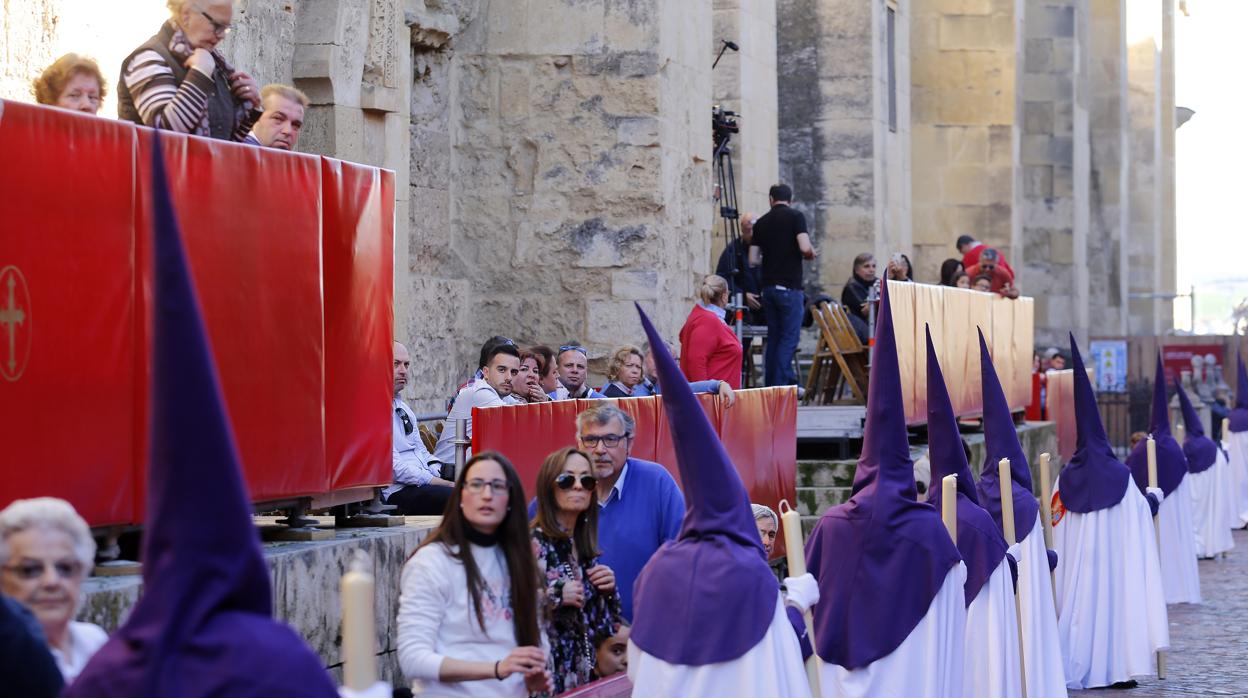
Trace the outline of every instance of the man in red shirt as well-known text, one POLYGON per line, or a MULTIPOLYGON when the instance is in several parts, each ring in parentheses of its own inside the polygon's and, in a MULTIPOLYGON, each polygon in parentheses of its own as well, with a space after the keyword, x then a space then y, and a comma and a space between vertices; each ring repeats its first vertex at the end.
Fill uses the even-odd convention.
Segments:
POLYGON ((990 290, 1008 298, 1016 298, 1020 295, 1018 289, 1014 287, 1014 274, 1003 265, 998 252, 990 247, 980 251, 978 264, 966 268, 966 273, 973 279, 981 275, 986 275, 992 278, 992 285, 990 290))
MULTIPOLYGON (((963 255, 962 262, 963 268, 973 279, 974 275, 970 273, 970 269, 979 263, 980 256, 984 250, 989 249, 987 245, 968 235, 961 235, 955 243, 959 253, 963 255)), ((998 253, 999 259, 998 265, 1013 276, 1015 272, 1002 255, 998 253)))

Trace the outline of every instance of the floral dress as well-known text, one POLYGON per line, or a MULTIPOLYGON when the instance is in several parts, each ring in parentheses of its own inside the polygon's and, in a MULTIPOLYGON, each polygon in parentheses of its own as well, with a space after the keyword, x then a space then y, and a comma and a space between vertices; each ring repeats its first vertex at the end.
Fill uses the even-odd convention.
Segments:
POLYGON ((597 558, 584 563, 577 561, 572 538, 548 538, 539 526, 532 531, 535 553, 540 572, 546 584, 543 624, 550 646, 550 662, 554 687, 553 696, 590 682, 595 660, 595 646, 598 641, 615 633, 621 620, 621 608, 618 590, 605 595, 587 581, 587 571, 599 563, 597 558), (563 587, 569 581, 581 581, 585 590, 585 602, 581 609, 561 604, 563 587))

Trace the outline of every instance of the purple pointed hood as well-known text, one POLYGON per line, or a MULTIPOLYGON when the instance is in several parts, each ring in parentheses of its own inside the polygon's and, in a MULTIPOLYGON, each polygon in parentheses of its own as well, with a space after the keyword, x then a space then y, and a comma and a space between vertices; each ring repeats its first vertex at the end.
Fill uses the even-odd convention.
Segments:
POLYGON ((1032 479, 1028 461, 1019 441, 1009 406, 981 329, 978 333, 980 352, 980 361, 986 458, 977 485, 980 503, 994 519, 998 528, 1003 530, 999 470, 997 465, 1002 458, 1009 458, 1011 466, 1012 493, 1016 535, 1020 541, 1033 531, 1038 516, 1039 503, 1032 490, 1032 479))
POLYGON ((964 588, 966 606, 970 605, 1005 556, 1007 548, 1002 532, 988 512, 979 506, 974 481, 958 429, 956 418, 931 337, 930 327, 927 327, 927 422, 929 442, 928 454, 931 470, 931 484, 928 501, 937 511, 941 511, 942 489, 940 485, 943 478, 951 474, 957 476, 957 547, 967 567, 967 577, 964 588))
POLYGON ((1236 353, 1237 365, 1237 385, 1235 393, 1236 398, 1235 405, 1229 416, 1229 428, 1231 432, 1236 433, 1248 431, 1248 370, 1245 366, 1242 356, 1237 349, 1236 353))
POLYGON ((148 466, 147 513, 142 552, 144 590, 126 622, 99 651, 64 695, 71 696, 337 696, 337 692, 321 661, 289 627, 272 619, 271 589, 218 380, 165 177, 161 141, 154 135, 151 179, 154 233, 154 266, 150 460, 148 466))
POLYGON ((818 655, 825 660, 853 671, 892 653, 921 621, 960 556, 934 508, 918 501, 904 415, 897 351, 887 284, 883 282, 875 351, 870 372, 865 433, 850 500, 825 512, 805 545, 808 568, 819 581, 821 599, 813 610, 818 655))
POLYGON ((653 353, 660 384, 666 387, 661 394, 675 450, 687 509, 678 538, 663 545, 647 562, 634 585, 634 612, 631 639, 645 652, 673 664, 696 666, 736 660, 760 642, 770 627, 779 598, 779 585, 766 560, 746 489, 701 406, 645 312, 637 308, 653 353))
POLYGON ((1181 407, 1184 420, 1185 432, 1185 438, 1182 447, 1183 452, 1187 459, 1188 473, 1197 473, 1205 471, 1216 462, 1218 447, 1212 440, 1206 436, 1199 416, 1180 382, 1176 379, 1175 384, 1181 407))
POLYGON ((1094 393, 1075 339, 1071 333, 1070 340, 1073 367, 1075 412, 1077 432, 1076 451, 1060 473, 1059 488, 1061 502, 1066 509, 1079 513, 1088 513, 1116 506, 1125 494, 1131 475, 1130 469, 1115 456, 1104 429, 1094 393))
MULTIPOLYGON (((1149 427, 1156 444, 1158 485, 1168 497, 1181 483, 1189 468, 1183 449, 1171 433, 1164 369, 1160 353, 1158 353, 1155 370, 1154 390, 1149 427)), ((1147 452, 1147 440, 1141 440, 1132 450, 1126 461, 1132 472, 1132 477, 1142 494, 1148 483, 1147 452)))

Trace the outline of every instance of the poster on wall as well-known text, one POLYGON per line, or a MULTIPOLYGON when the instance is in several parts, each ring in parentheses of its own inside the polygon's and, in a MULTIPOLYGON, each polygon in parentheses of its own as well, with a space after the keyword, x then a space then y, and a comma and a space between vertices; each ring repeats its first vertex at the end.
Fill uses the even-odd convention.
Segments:
POLYGON ((1090 360, 1090 367, 1094 369, 1095 383, 1095 389, 1099 392, 1125 392, 1127 388, 1127 341, 1119 339, 1109 340, 1091 340, 1089 352, 1090 360))
POLYGON ((1172 385, 1176 378, 1180 378, 1185 371, 1190 373, 1192 384, 1198 386, 1211 384, 1220 373, 1224 381, 1227 374, 1223 371, 1219 372, 1217 368, 1223 366, 1224 348, 1222 344, 1187 344, 1183 345, 1162 345, 1162 358, 1168 384, 1172 385))

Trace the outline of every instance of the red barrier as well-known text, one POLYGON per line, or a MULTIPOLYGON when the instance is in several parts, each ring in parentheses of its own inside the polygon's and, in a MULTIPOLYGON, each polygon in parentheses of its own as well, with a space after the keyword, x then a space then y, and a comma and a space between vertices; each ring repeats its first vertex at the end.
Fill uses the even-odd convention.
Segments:
MULTIPOLYGON (((389 406, 392 297, 393 173, 319 158, 173 134, 161 134, 172 194, 252 500, 269 501, 312 495, 350 486, 384 484, 390 480, 389 406)), ((0 484, 0 506, 15 498, 45 494, 68 498, 93 526, 142 521, 147 412, 151 234, 146 191, 153 138, 149 129, 42 107, 0 101, 0 148, 6 160, 0 171, 0 269, 17 268, 29 285, 29 321, 18 329, 31 339, 25 372, 15 380, 0 379, 0 438, 10 467, 0 484)), ((4 315, 0 315, 0 367, 7 357, 4 315)))
MULTIPOLYGON (((796 392, 794 388, 768 388, 737 391, 736 405, 726 409, 712 395, 699 395, 700 399, 749 493, 751 501, 777 507, 780 499, 796 502, 796 392)), ((528 496, 532 496, 537 473, 546 456, 559 448, 576 445, 575 416, 596 401, 578 400, 473 410, 473 452, 496 450, 506 455, 517 468, 528 496)), ((631 453, 635 457, 659 462, 680 482, 670 434, 660 397, 622 399, 611 401, 636 419, 636 434, 631 453)), ((773 557, 781 555, 783 550, 778 541, 773 557)))

